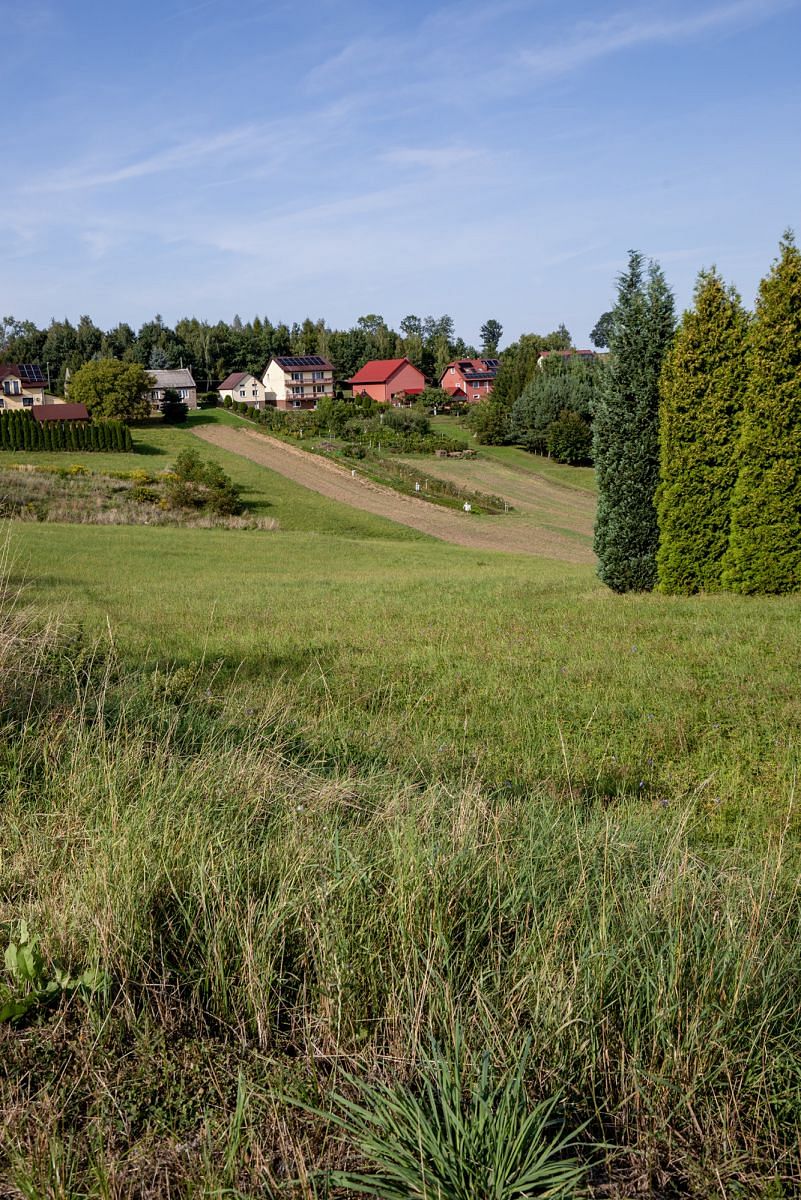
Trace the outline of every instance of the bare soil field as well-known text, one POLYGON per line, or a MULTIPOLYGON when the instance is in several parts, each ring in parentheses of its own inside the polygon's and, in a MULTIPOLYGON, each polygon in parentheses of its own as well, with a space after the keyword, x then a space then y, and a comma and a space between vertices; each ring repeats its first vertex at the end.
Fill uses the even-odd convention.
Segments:
POLYGON ((438 539, 474 549, 530 554, 576 564, 592 563, 594 559, 589 541, 592 525, 593 498, 542 480, 521 480, 515 473, 493 463, 480 464, 489 470, 481 479, 468 479, 463 473, 451 475, 446 460, 437 460, 431 475, 456 479, 508 498, 518 513, 490 517, 456 511, 403 495, 377 484, 326 459, 243 427, 209 426, 194 430, 195 436, 214 445, 240 455, 326 497, 413 528, 438 539))

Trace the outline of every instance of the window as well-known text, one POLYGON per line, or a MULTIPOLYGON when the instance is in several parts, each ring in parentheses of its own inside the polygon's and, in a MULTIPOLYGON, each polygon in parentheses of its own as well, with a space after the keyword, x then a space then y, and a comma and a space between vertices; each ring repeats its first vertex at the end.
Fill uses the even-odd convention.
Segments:
POLYGON ((291 379, 294 380, 301 381, 303 377, 302 372, 298 371, 293 371, 291 374, 291 379))
POLYGON ((293 400, 293 408, 300 408, 301 406, 301 401, 297 400, 293 400))
POLYGON ((321 385, 314 385, 313 390, 313 395, 319 395, 324 393, 325 389, 324 385, 320 384, 321 385))
POLYGON ((244 398, 246 394, 245 389, 240 389, 240 393, 239 393, 242 398, 244 398))
POLYGON ((455 372, 455 367, 451 366, 450 369, 450 374, 454 374, 455 372))
POLYGON ((24 407, 33 407, 33 397, 23 396, 22 399, 22 403, 24 407))
POLYGON ((3 384, 3 389, 6 395, 20 395, 20 385, 18 380, 6 380, 3 384))
POLYGON ((312 380, 320 380, 324 379, 324 372, 320 371, 314 371, 312 374, 312 380))

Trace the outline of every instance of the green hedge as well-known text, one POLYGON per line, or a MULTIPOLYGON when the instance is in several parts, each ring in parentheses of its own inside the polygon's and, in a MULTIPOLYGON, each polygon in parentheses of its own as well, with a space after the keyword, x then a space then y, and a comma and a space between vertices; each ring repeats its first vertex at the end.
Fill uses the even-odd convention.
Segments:
POLYGON ((68 421, 57 421, 37 422, 29 410, 8 410, 0 413, 0 450, 26 450, 52 452, 67 451, 79 451, 130 452, 133 448, 130 430, 123 422, 112 420, 91 423, 68 421))

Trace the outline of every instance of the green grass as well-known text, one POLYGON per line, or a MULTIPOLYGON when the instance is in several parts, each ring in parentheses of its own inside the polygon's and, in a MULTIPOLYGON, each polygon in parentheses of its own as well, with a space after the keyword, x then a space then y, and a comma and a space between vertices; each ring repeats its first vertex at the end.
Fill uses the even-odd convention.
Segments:
POLYGON ((572 467, 557 463, 544 456, 530 453, 518 447, 477 445, 468 426, 459 418, 445 416, 432 418, 432 427, 444 435, 463 438, 478 451, 479 456, 494 460, 519 471, 541 477, 564 486, 572 487, 595 494, 597 490, 594 468, 588 467, 572 467))
POLYGON ((88 470, 107 471, 124 471, 138 469, 156 472, 168 469, 181 449, 188 446, 198 451, 203 458, 217 462, 243 489, 243 499, 254 515, 275 518, 283 531, 314 531, 322 535, 363 539, 375 538, 404 541, 427 540, 423 534, 409 528, 329 500, 293 483, 281 475, 192 437, 191 430, 209 423, 241 425, 243 420, 222 410, 193 413, 185 426, 166 426, 159 420, 133 428, 134 454, 0 452, 0 467, 28 462, 53 466, 84 465, 88 470))
MULTIPOLYGON (((308 1176, 317 1168, 366 1169, 357 1145, 338 1146, 325 1123, 276 1097, 322 1109, 349 1087, 346 1074, 419 1095, 433 1038, 446 1048, 463 1029, 470 1076, 488 1052, 500 1085, 514 1075, 524 1037, 532 1039, 521 1106, 556 1095, 566 1122, 613 1148, 591 1181, 595 1196, 790 1197, 797 1185, 801 1089, 799 735, 799 598, 614 596, 589 569, 381 534, 382 521, 360 536, 337 506, 293 487, 259 467, 216 450, 212 455, 279 510, 282 533, 10 524, 14 581, 26 580, 16 616, 0 613, 0 926, 26 918, 51 961, 73 971, 100 967, 109 987, 90 1002, 76 995, 26 1029, 0 1025, 1 1174, 21 1196, 335 1196, 308 1176), (58 644, 37 622, 52 613, 63 620, 58 644), (26 630, 20 604, 37 617, 26 630)), ((162 429, 160 449, 139 461, 167 462, 190 435, 162 429)))
POLYGON ((282 688, 323 746, 335 747, 345 757, 371 758, 431 777, 476 775, 492 785, 530 786, 546 779, 559 794, 641 795, 646 805, 693 796, 709 811, 709 822, 781 819, 798 764, 801 705, 795 683, 801 663, 797 599, 615 597, 598 583, 591 571, 530 558, 476 553, 431 542, 407 544, 366 540, 347 543, 315 533, 278 535, 227 531, 16 525, 13 544, 33 602, 95 632, 109 627, 131 661, 222 660, 255 704, 282 688))

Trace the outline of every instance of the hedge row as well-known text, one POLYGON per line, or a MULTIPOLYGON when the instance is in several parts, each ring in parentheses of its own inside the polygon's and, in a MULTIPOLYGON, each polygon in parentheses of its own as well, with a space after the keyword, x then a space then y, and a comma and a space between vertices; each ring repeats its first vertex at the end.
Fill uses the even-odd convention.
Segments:
POLYGON ((64 451, 89 451, 124 452, 133 450, 130 431, 124 423, 116 420, 101 421, 95 424, 69 421, 48 421, 40 423, 27 410, 13 410, 0 413, 0 450, 64 451))

